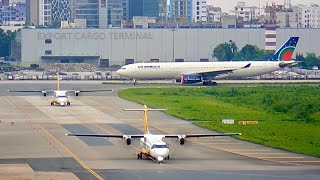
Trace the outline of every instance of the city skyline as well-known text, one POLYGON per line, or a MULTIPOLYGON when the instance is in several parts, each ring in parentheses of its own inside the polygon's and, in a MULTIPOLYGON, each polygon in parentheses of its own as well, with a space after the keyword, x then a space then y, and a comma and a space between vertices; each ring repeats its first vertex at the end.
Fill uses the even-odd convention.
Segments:
MULTIPOLYGON (((260 7, 264 7, 268 1, 269 5, 270 4, 274 2, 278 4, 284 4, 284 0, 233 0, 228 0, 228 3, 226 3, 226 0, 207 0, 207 4, 209 5, 213 5, 217 7, 221 7, 223 12, 229 13, 231 9, 232 10, 233 10, 237 3, 243 1, 245 2, 247 6, 255 6, 259 7, 259 1, 260 1, 260 7)), ((303 0, 305 1, 297 0, 291 0, 292 5, 303 4, 309 6, 311 3, 320 5, 320 0, 303 0)))

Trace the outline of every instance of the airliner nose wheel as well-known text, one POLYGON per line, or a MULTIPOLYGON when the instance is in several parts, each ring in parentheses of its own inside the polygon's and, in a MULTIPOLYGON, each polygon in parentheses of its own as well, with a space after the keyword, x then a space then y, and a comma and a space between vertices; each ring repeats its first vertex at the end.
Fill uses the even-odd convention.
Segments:
POLYGON ((67 105, 70 106, 70 102, 67 102, 67 105))
POLYGON ((54 102, 51 102, 51 106, 55 105, 54 104, 54 102))

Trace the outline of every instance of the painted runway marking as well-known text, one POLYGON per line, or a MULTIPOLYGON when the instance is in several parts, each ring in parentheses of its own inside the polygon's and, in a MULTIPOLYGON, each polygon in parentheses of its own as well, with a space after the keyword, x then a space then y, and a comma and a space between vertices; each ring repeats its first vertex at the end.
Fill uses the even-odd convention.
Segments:
MULTIPOLYGON (((304 159, 304 157, 259 157, 257 158, 270 159, 304 159)), ((280 161, 278 162, 282 162, 284 161, 280 161)))
POLYGON ((296 162, 309 163, 320 163, 320 161, 314 161, 310 160, 312 161, 281 161, 284 162, 296 162))
POLYGON ((253 154, 254 156, 254 154, 258 155, 261 154, 259 155, 264 154, 262 155, 272 154, 276 155, 277 154, 281 155, 282 154, 287 154, 285 153, 271 153, 273 152, 267 153, 263 153, 265 152, 259 153, 253 153, 249 152, 249 153, 244 152, 241 154, 253 154))
MULTIPOLYGON (((89 167, 79 158, 66 146, 60 141, 44 127, 40 124, 38 123, 34 123, 33 116, 27 112, 21 110, 23 113, 29 117, 31 123, 36 125, 52 139, 58 144, 71 156, 79 163, 81 167, 82 167, 95 177, 100 180, 104 180, 104 179, 89 167)), ((17 105, 8 98, 6 98, 7 102, 13 106, 17 109, 17 105)))
POLYGON ((257 152, 255 151, 267 152, 271 150, 256 149, 224 149, 227 150, 240 151, 245 151, 250 152, 252 151, 257 152))

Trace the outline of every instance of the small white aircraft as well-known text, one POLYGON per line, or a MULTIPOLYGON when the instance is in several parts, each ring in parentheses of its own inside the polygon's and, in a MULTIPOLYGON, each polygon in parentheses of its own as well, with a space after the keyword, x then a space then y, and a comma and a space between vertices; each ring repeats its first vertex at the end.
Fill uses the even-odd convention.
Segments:
POLYGON ((137 84, 136 79, 147 79, 151 80, 160 79, 176 79, 184 83, 201 82, 205 85, 209 85, 213 83, 212 80, 220 79, 233 78, 250 77, 257 76, 278 70, 285 67, 289 67, 297 64, 297 62, 291 59, 299 39, 299 37, 291 37, 269 60, 265 61, 229 61, 207 62, 171 62, 149 63, 138 63, 126 65, 120 68, 116 73, 121 76, 134 79, 134 84, 137 84))
POLYGON ((64 106, 70 106, 71 104, 67 95, 68 92, 72 92, 75 93, 75 96, 79 96, 79 93, 82 92, 90 92, 109 91, 114 91, 112 90, 74 90, 60 90, 60 80, 59 73, 57 73, 57 90, 6 90, 9 92, 34 92, 43 93, 43 96, 47 96, 48 93, 53 93, 54 97, 54 100, 51 101, 51 106, 57 105, 64 106))
POLYGON ((115 138, 119 138, 125 141, 127 145, 131 145, 132 139, 140 139, 141 151, 137 155, 137 159, 142 159, 143 155, 152 158, 161 163, 166 159, 170 158, 168 145, 162 140, 165 138, 175 138, 179 140, 180 145, 185 145, 185 139, 188 138, 214 137, 223 136, 228 136, 241 135, 241 133, 212 134, 171 134, 173 135, 167 134, 157 135, 149 133, 148 122, 148 111, 162 111, 167 109, 148 109, 146 105, 144 105, 144 109, 123 109, 126 111, 144 111, 144 134, 133 135, 131 134, 124 135, 118 134, 120 135, 112 134, 65 134, 68 136, 79 136, 92 137, 115 138))

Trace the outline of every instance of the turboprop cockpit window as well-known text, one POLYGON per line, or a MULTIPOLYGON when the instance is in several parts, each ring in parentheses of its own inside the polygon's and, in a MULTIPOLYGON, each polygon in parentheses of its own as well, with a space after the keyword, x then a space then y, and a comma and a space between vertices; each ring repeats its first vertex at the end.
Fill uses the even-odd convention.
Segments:
POLYGON ((56 98, 67 98, 67 96, 59 96, 56 98))
POLYGON ((152 149, 157 148, 168 148, 168 146, 166 145, 154 145, 150 148, 152 149))

